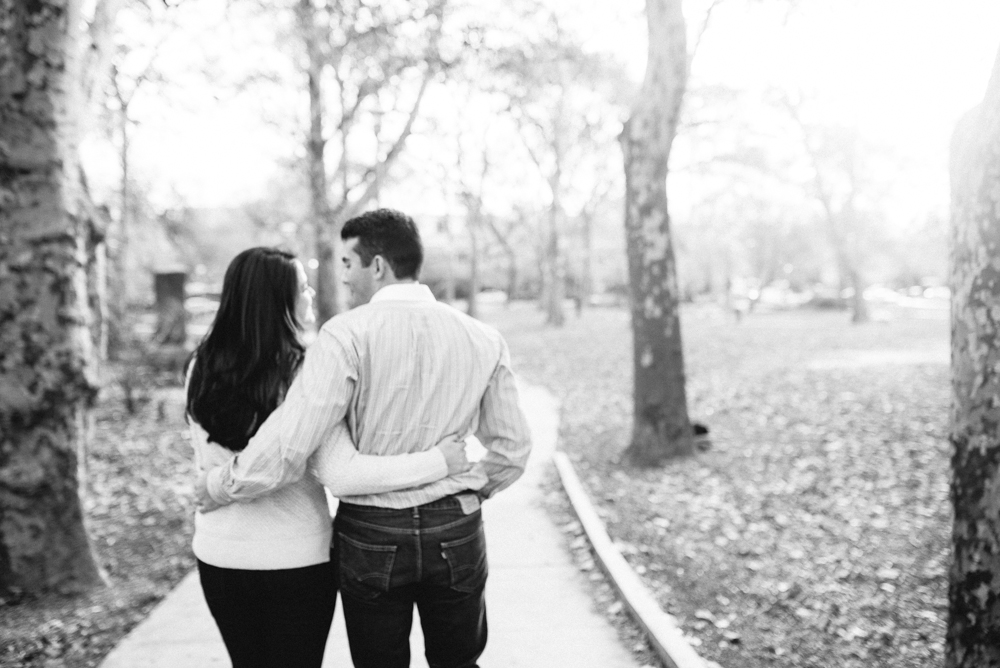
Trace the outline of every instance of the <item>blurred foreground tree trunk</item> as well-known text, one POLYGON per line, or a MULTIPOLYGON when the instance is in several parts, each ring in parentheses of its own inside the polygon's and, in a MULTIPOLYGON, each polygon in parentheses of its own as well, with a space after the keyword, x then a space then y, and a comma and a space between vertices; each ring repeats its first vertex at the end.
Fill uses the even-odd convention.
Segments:
POLYGON ((951 496, 954 508, 953 551, 949 590, 949 613, 945 665, 949 668, 1000 667, 1000 434, 997 429, 1000 419, 1000 297, 1000 171, 1000 57, 999 53, 984 101, 960 121, 953 136, 951 154, 951 180, 952 247, 951 252, 953 394, 950 439, 953 446, 951 496))
POLYGON ((77 25, 81 22, 79 0, 9 0, 0 4, 0 177, 0 345, 0 589, 18 588, 27 591, 79 591, 102 582, 84 528, 78 489, 78 448, 84 436, 85 410, 94 393, 93 374, 96 362, 91 341, 86 268, 92 222, 77 160, 77 113, 81 101, 75 86, 80 79, 77 25))
POLYGON ((626 176, 626 229, 634 345, 634 421, 631 442, 624 455, 628 461, 639 466, 657 465, 667 458, 692 453, 693 442, 687 409, 683 355, 679 315, 679 290, 668 215, 666 182, 671 145, 676 133, 687 76, 685 23, 680 0, 647 0, 646 9, 649 34, 648 66, 642 88, 621 136, 626 176))

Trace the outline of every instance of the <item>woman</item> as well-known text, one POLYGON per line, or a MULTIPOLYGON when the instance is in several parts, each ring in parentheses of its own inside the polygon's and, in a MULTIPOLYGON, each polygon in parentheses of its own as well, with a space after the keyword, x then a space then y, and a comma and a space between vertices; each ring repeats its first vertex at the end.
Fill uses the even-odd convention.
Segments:
MULTIPOLYGON (((432 482, 448 474, 446 451, 453 457, 463 444, 452 438, 423 453, 389 457, 358 455, 343 422, 310 462, 310 475, 271 494, 250 502, 233 504, 211 513, 196 513, 193 546, 205 595, 235 668, 274 666, 320 667, 334 610, 336 587, 330 559, 331 522, 323 484, 335 495, 377 493, 432 482)), ((219 309, 210 330, 195 352, 188 371, 187 408, 197 467, 202 471, 229 460, 233 452, 241 451, 260 426, 282 400, 302 360, 305 348, 300 340, 303 324, 312 321, 312 291, 301 263, 287 252, 259 247, 238 254, 226 271, 219 309)))

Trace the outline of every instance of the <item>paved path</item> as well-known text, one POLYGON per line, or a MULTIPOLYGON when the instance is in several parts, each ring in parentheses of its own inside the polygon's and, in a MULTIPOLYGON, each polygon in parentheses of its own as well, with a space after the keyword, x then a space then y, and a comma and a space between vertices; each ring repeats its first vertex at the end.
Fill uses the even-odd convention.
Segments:
MULTIPOLYGON (((638 665, 629 652, 622 647, 612 626, 595 611, 587 590, 588 584, 573 565, 557 529, 542 507, 541 478, 555 448, 558 426, 558 405, 552 396, 540 387, 521 386, 522 403, 532 429, 534 448, 526 473, 518 482, 483 505, 490 563, 487 597, 490 631, 488 646, 480 660, 481 668, 550 668, 557 665, 578 668, 634 668, 638 665)), ((203 598, 196 572, 191 572, 103 662, 101 668, 202 668, 230 666, 227 654, 203 598)), ((351 665, 340 605, 338 605, 323 667, 342 668, 351 665)), ((411 636, 414 668, 426 668, 418 622, 411 636)))

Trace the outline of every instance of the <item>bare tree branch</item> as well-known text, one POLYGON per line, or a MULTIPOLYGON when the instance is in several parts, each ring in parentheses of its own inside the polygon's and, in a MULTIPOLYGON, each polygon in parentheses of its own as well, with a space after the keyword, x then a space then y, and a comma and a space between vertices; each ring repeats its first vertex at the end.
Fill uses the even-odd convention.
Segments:
POLYGON ((383 160, 366 170, 364 174, 359 181, 349 192, 345 192, 340 204, 334 208, 335 217, 339 220, 349 218, 366 206, 374 197, 379 185, 402 151, 406 141, 411 133, 413 124, 418 114, 425 92, 434 74, 433 68, 428 67, 405 125, 383 160), (356 201, 350 202, 348 198, 349 193, 360 187, 364 187, 364 191, 356 201))
POLYGON ((727 0, 713 0, 707 11, 694 39, 694 43, 690 51, 688 62, 688 74, 690 77, 691 68, 694 58, 698 51, 702 40, 709 26, 713 12, 716 8, 727 0))
POLYGON ((436 64, 438 60, 436 56, 443 26, 443 12, 447 1, 443 0, 435 6, 437 24, 428 42, 425 59, 426 67, 421 84, 404 126, 386 154, 385 158, 366 170, 356 185, 344 191, 340 202, 333 210, 335 220, 344 220, 353 216, 370 202, 378 191, 379 186, 401 153, 418 114, 427 89, 437 70, 436 64), (350 194, 358 188, 364 188, 363 192, 355 201, 351 201, 350 194))

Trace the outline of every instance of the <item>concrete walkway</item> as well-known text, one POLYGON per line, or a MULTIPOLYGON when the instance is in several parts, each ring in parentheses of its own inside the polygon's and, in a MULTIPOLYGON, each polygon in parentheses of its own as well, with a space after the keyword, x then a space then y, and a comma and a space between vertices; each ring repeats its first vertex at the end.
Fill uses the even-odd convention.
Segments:
MULTIPOLYGON (((639 665, 621 645, 613 627, 595 610, 587 591, 588 583, 573 565, 557 529, 542 507, 541 478, 557 442, 558 406, 553 396, 539 387, 521 385, 521 400, 533 434, 534 450, 523 478, 483 505, 490 564, 487 597, 490 632, 489 642, 480 662, 481 668, 550 668, 557 665, 578 668, 635 668, 639 665)), ((107 656, 101 668, 202 668, 230 666, 229 659, 204 600, 196 572, 192 572, 154 609, 152 613, 107 656)), ((339 603, 324 660, 324 668, 352 666, 339 603)), ((411 638, 413 667, 426 668, 419 623, 415 623, 411 638)))

